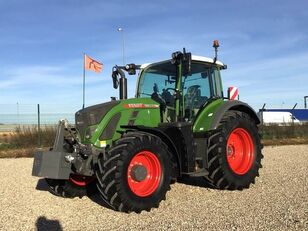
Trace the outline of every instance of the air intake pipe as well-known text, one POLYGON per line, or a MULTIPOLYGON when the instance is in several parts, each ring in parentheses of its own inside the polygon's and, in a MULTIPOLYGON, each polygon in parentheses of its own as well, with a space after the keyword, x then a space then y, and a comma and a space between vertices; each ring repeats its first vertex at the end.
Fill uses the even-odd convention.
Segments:
POLYGON ((120 87, 119 92, 119 98, 120 100, 125 99, 127 99, 127 80, 123 71, 122 69, 121 71, 121 67, 117 66, 114 66, 113 68, 112 75, 113 82, 113 86, 116 90, 118 87, 118 86, 120 87), (117 77, 120 76, 120 78, 117 77))

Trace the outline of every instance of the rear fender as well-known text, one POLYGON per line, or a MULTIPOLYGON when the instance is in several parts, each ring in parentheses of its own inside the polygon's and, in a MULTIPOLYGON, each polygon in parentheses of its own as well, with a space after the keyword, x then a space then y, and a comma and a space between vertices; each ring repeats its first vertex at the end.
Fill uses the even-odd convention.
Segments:
POLYGON ((214 114, 214 117, 211 124, 209 128, 209 130, 214 130, 218 127, 220 122, 226 111, 233 110, 244 112, 251 116, 254 120, 255 120, 256 124, 260 124, 260 120, 255 111, 247 104, 243 102, 236 100, 232 100, 228 101, 225 101, 225 103, 221 105, 218 109, 214 114))

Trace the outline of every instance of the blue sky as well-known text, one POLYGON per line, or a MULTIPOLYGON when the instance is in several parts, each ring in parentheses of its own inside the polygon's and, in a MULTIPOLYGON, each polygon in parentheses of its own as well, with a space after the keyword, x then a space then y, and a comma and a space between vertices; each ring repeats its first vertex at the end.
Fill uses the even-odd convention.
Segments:
MULTIPOLYGON (((308 94, 308 10, 308 1, 257 1, 253 0, 247 1, 193 1, 106 1, 56 0, 50 1, 28 0, 0 1, 0 104, 26 104, 69 105, 77 109, 82 105, 82 56, 83 52, 104 63, 104 71, 100 74, 87 72, 86 104, 90 105, 103 102, 119 94, 112 88, 111 69, 114 64, 122 64, 122 50, 121 35, 116 29, 123 26, 124 30, 127 63, 132 62, 139 64, 168 59, 173 51, 180 50, 184 47, 193 54, 213 57, 212 41, 217 38, 220 42, 219 59, 228 65, 228 69, 222 73, 225 90, 228 86, 239 86, 240 98, 258 110, 264 102, 270 107, 291 107, 296 103, 303 107, 303 96, 308 94)), ((129 76, 129 96, 133 97, 136 78, 129 76)))

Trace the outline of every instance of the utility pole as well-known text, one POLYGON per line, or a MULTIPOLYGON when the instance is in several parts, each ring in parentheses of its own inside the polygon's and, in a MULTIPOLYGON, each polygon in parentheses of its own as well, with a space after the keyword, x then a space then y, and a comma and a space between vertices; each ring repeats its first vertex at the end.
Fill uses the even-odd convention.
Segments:
POLYGON ((121 33, 122 43, 122 52, 123 66, 124 66, 126 61, 125 60, 125 42, 124 33, 124 29, 121 27, 120 27, 116 30, 121 33))
POLYGON ((82 109, 86 108, 85 107, 85 60, 86 56, 85 58, 86 54, 84 52, 83 54, 83 104, 82 109))

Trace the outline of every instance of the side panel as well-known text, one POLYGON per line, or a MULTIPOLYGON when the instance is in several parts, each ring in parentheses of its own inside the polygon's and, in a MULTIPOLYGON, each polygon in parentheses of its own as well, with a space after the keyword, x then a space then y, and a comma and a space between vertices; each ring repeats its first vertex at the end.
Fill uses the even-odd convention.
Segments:
POLYGON ((257 115, 253 109, 247 104, 243 102, 236 100, 224 101, 221 99, 217 99, 219 100, 214 101, 204 108, 195 121, 193 128, 193 131, 197 133, 216 129, 225 112, 229 110, 236 110, 244 112, 250 115, 256 122, 257 124, 261 123, 257 115))
POLYGON ((105 147, 110 144, 114 141, 120 138, 121 134, 124 130, 121 126, 126 125, 142 125, 148 127, 157 127, 160 122, 160 111, 159 106, 156 102, 149 98, 136 98, 132 99, 124 100, 110 110, 102 119, 98 125, 92 126, 87 129, 92 130, 92 136, 85 139, 85 143, 89 143, 93 144, 97 147, 105 147), (109 129, 112 128, 116 130, 109 132, 105 131, 105 129, 109 129), (103 135, 109 133, 108 137, 103 135), (114 119, 115 116, 118 119, 114 119))
POLYGON ((195 133, 200 132, 204 132, 209 130, 211 126, 213 120, 215 116, 215 114, 219 107, 225 103, 223 100, 224 99, 218 99, 212 102, 204 108, 202 110, 197 117, 194 123, 193 128, 193 132, 195 133))

